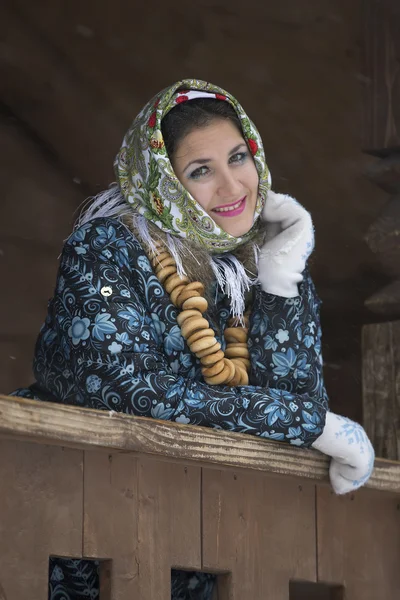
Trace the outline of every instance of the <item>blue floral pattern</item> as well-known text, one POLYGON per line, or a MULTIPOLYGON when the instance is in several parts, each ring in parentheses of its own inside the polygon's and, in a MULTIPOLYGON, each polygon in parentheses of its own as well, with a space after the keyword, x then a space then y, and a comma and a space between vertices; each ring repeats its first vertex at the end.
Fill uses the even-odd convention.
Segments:
MULTIPOLYGON (((81 227, 70 236, 63 249, 54 297, 49 304, 48 313, 37 342, 34 361, 34 370, 37 383, 31 386, 31 393, 41 399, 149 417, 246 433, 308 448, 322 432, 328 403, 322 372, 319 302, 311 279, 307 271, 298 297, 287 299, 264 293, 259 286, 254 286, 248 343, 251 357, 250 385, 241 387, 209 386, 203 381, 200 362, 189 350, 176 321, 177 311, 157 279, 140 244, 123 224, 114 219, 98 218, 81 227)), ((212 327, 223 333, 229 317, 228 299, 219 291, 216 301, 216 311, 206 315, 212 327)))

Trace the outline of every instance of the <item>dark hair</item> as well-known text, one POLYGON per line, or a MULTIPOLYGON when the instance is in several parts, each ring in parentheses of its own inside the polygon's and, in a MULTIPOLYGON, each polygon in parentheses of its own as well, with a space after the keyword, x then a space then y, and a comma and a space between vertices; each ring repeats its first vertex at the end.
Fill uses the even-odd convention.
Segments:
POLYGON ((162 133, 167 152, 171 160, 180 141, 195 128, 202 128, 207 126, 216 120, 228 120, 236 126, 242 136, 243 136, 240 120, 235 110, 230 103, 225 100, 219 100, 211 98, 196 98, 179 104, 169 111, 162 120, 161 125, 162 133))

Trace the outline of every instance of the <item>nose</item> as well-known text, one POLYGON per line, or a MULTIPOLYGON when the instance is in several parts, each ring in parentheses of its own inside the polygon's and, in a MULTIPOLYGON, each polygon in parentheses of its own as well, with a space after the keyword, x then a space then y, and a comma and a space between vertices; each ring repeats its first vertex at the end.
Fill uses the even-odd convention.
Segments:
POLYGON ((218 183, 217 193, 219 197, 223 198, 232 199, 236 199, 238 195, 242 191, 242 186, 236 175, 231 170, 227 169, 219 174, 218 183))

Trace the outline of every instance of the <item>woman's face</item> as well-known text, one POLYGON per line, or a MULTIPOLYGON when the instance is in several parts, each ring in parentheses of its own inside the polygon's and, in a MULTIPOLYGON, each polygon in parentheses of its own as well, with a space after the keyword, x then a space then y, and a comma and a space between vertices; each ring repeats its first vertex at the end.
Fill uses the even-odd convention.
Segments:
POLYGON ((223 230, 236 238, 245 234, 252 228, 258 192, 258 174, 253 159, 241 134, 231 121, 219 119, 202 128, 197 128, 188 133, 178 145, 172 160, 174 170, 181 183, 201 206, 223 230))

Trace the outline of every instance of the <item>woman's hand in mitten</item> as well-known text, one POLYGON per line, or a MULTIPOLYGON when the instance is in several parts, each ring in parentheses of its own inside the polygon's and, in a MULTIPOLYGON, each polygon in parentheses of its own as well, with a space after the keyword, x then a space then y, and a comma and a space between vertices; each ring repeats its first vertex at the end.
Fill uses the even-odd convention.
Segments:
POLYGON ((363 427, 350 419, 328 412, 326 416, 326 423, 323 433, 311 446, 317 450, 332 457, 330 468, 330 478, 332 486, 336 494, 343 494, 353 491, 365 484, 373 472, 374 460, 374 450, 363 427))
POLYGON ((264 291, 273 294, 284 297, 294 297, 298 295, 298 285, 303 279, 302 274, 305 268, 306 262, 314 247, 314 231, 311 216, 297 201, 289 196, 269 191, 261 219, 269 223, 266 240, 260 251, 258 266, 258 279, 264 291))

